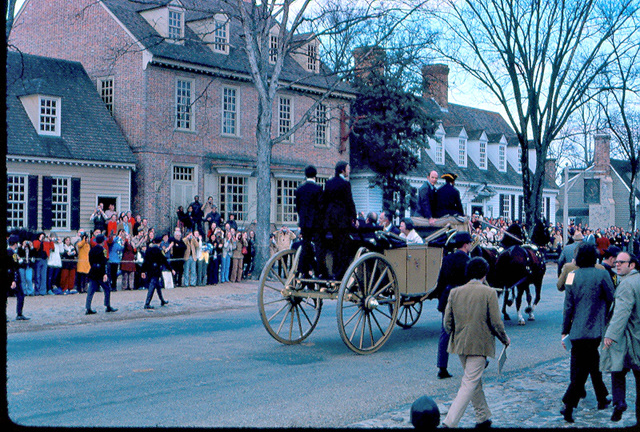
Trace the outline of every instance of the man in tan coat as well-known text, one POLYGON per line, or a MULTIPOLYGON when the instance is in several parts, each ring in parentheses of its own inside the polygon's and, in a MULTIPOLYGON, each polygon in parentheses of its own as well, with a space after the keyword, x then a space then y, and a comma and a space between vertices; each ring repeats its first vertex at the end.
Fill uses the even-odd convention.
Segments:
POLYGON ((444 316, 444 328, 450 335, 448 353, 458 354, 464 370, 461 386, 453 402, 443 423, 445 427, 457 427, 469 403, 473 405, 476 415, 476 427, 491 427, 491 412, 486 401, 482 386, 482 379, 487 357, 495 357, 495 335, 507 347, 511 342, 506 333, 501 317, 496 291, 485 283, 489 267, 488 263, 481 257, 470 259, 466 267, 467 284, 453 289, 450 293, 444 316))

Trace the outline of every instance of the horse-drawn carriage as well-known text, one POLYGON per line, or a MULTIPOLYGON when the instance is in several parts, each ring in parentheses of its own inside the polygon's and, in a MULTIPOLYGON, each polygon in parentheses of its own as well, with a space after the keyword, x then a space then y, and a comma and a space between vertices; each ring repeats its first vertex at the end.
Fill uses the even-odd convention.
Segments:
POLYGON ((337 322, 340 335, 344 343, 353 351, 360 354, 368 354, 377 351, 388 339, 396 324, 407 329, 416 323, 422 312, 422 303, 435 287, 444 253, 445 241, 461 229, 468 230, 469 223, 465 220, 447 224, 426 236, 424 244, 407 244, 401 237, 378 230, 354 230, 350 237, 357 250, 350 265, 341 280, 322 280, 306 277, 297 270, 302 248, 285 250, 274 255, 266 264, 261 274, 258 296, 259 311, 263 324, 272 337, 284 344, 298 344, 311 334, 317 325, 324 300, 337 300, 337 322))

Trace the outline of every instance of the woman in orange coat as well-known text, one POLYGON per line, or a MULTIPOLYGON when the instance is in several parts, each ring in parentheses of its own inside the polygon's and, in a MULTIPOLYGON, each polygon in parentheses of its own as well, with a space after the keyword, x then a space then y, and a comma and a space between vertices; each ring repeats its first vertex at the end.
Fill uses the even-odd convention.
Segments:
POLYGON ((89 257, 88 257, 91 246, 89 242, 87 234, 83 231, 79 232, 80 240, 76 244, 76 249, 78 252, 78 258, 76 274, 77 291, 81 293, 86 292, 86 286, 88 279, 88 275, 90 268, 89 257))

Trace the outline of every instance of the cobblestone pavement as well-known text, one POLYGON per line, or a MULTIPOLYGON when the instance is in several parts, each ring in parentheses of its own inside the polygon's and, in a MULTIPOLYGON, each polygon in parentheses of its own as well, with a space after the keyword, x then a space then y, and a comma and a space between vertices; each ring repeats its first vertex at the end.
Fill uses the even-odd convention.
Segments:
MULTIPOLYGON (((15 297, 10 297, 7 302, 7 333, 26 332, 63 326, 88 324, 97 321, 115 321, 206 312, 232 308, 251 307, 256 305, 258 284, 254 281, 244 281, 240 283, 228 283, 212 286, 164 289, 164 296, 170 303, 161 309, 157 297, 152 300, 153 310, 143 309, 147 290, 119 291, 112 293, 112 305, 120 310, 110 315, 104 312, 102 293, 95 293, 92 307, 99 312, 95 315, 86 316, 84 306, 86 294, 75 294, 63 296, 50 295, 25 298, 24 314, 32 319, 28 321, 15 321, 15 297)), ((629 374, 627 389, 627 402, 630 407, 624 414, 621 422, 610 422, 611 408, 599 412, 590 381, 587 385, 587 398, 582 400, 574 413, 575 424, 566 423, 559 412, 562 405, 560 400, 568 384, 569 356, 559 361, 551 361, 528 370, 510 371, 502 375, 489 376, 483 383, 492 414, 493 427, 504 428, 621 428, 630 427, 635 424, 634 407, 635 395, 633 377, 629 374)), ((382 413, 377 417, 349 425, 348 428, 413 428, 410 422, 410 403, 400 409, 382 413)), ((455 391, 429 395, 438 405, 443 421, 457 389, 455 391)), ((471 405, 458 425, 463 428, 472 427, 476 424, 471 405)), ((610 390, 610 382, 605 375, 605 382, 610 390)))
MULTIPOLYGON (((587 397, 581 401, 574 413, 575 424, 568 424, 558 412, 562 407, 561 398, 568 384, 569 356, 565 359, 549 362, 530 370, 509 372, 484 381, 483 386, 492 414, 493 427, 518 429, 525 428, 545 429, 566 428, 595 428, 599 429, 622 428, 636 429, 634 410, 635 393, 632 374, 627 375, 627 402, 629 409, 625 412, 621 421, 616 423, 610 421, 612 409, 598 410, 594 392, 589 381, 587 385, 587 397)), ((386 413, 376 418, 349 425, 350 428, 413 428, 410 418, 411 403, 398 410, 386 413)), ((443 422, 456 392, 449 394, 428 395, 438 404, 443 422)), ((470 404, 459 424, 459 428, 473 428, 476 422, 473 409, 470 404)), ((605 382, 610 390, 610 381, 605 373, 605 382)))

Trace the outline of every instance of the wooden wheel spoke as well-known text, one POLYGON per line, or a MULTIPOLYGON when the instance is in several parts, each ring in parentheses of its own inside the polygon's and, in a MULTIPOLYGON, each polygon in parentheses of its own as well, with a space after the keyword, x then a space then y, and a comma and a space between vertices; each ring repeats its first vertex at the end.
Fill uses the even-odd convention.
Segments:
MULTIPOLYGON (((269 317, 267 319, 268 322, 270 322, 286 308, 288 307, 286 306, 290 306, 290 303, 288 302, 286 303, 274 313, 269 317)), ((286 313, 285 316, 286 318, 286 313)))
POLYGON ((358 329, 362 319, 364 315, 364 311, 360 310, 358 316, 359 314, 358 319, 355 324, 350 337, 349 338, 350 341, 352 341, 354 337, 356 332, 358 329))
MULTIPOLYGON (((370 314, 372 315, 375 322, 378 328, 383 335, 385 334, 385 333, 380 324, 375 316, 375 314, 370 314)), ((385 314, 381 312, 382 314, 386 316, 385 314)), ((390 317, 389 317, 387 318, 392 318, 390 317)))
MULTIPOLYGON (((280 334, 289 314, 291 311, 291 306, 292 306, 289 302, 287 312, 285 313, 276 332, 278 334, 280 334)), ((283 308, 281 310, 285 308, 283 306, 283 308)))

